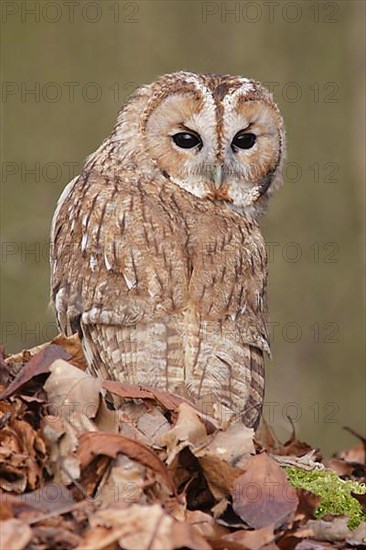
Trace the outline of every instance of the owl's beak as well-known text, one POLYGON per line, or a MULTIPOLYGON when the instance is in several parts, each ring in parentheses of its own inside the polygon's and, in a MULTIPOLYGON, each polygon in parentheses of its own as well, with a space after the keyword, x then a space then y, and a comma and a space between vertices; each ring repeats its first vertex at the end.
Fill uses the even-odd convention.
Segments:
POLYGON ((225 173, 222 165, 215 165, 212 170, 210 178, 210 184, 211 190, 208 196, 213 199, 222 201, 233 202, 232 198, 229 195, 227 182, 225 182, 225 173))
POLYGON ((218 190, 221 186, 223 182, 223 172, 222 165, 216 165, 213 171, 213 181, 215 189, 218 190))

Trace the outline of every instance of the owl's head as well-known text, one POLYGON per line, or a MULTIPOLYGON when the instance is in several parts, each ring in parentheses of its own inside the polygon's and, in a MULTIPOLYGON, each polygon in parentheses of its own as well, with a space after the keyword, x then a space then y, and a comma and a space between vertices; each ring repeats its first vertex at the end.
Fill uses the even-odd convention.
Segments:
POLYGON ((180 72, 163 76, 150 85, 140 89, 131 103, 122 113, 117 128, 129 141, 129 146, 133 147, 134 140, 128 138, 131 133, 131 115, 136 116, 134 136, 138 133, 140 147, 164 176, 186 191, 202 199, 224 201, 237 211, 255 214, 260 212, 275 188, 279 186, 285 154, 285 133, 282 117, 269 92, 256 81, 234 76, 201 75, 185 72, 180 72))

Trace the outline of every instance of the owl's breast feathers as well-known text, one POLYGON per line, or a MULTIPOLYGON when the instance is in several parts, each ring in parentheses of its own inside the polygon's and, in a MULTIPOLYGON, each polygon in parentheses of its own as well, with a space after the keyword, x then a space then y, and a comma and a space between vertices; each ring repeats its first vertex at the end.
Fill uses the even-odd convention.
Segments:
POLYGON ((167 183, 157 185, 139 180, 133 172, 125 172, 123 179, 109 177, 94 171, 82 175, 72 183, 56 211, 53 223, 51 262, 52 297, 60 327, 67 335, 79 330, 91 369, 100 376, 161 387, 185 394, 203 404, 206 410, 218 414, 212 395, 220 396, 220 415, 242 412, 248 425, 256 425, 263 398, 263 351, 269 351, 266 323, 267 308, 266 299, 267 262, 263 239, 256 222, 239 215, 225 205, 199 199, 167 183))

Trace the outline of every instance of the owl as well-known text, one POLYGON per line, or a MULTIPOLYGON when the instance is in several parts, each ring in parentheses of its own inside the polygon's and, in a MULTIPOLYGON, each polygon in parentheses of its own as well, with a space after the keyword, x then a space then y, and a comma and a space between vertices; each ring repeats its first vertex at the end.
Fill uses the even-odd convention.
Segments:
POLYGON ((175 393, 187 398, 203 411, 222 421, 240 420, 254 429, 259 423, 264 395, 264 355, 269 352, 266 291, 267 267, 265 243, 257 222, 274 190, 279 186, 285 154, 285 133, 282 117, 269 92, 257 81, 235 76, 179 72, 162 76, 150 85, 139 88, 120 112, 112 133, 87 160, 81 174, 67 185, 60 198, 53 218, 51 236, 51 296, 60 329, 67 335, 79 332, 91 375, 129 383, 146 385, 175 393))

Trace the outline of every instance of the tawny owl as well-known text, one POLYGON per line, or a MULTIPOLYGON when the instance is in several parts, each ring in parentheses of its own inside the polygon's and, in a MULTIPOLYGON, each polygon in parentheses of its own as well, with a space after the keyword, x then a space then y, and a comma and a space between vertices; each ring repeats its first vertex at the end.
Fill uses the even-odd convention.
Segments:
POLYGON ((266 293, 267 265, 264 241, 257 220, 274 190, 280 183, 285 151, 285 133, 281 115, 269 92, 255 81, 239 77, 178 72, 162 77, 137 91, 120 113, 110 137, 88 158, 81 174, 69 183, 60 197, 52 224, 51 278, 52 298, 61 330, 68 335, 79 331, 90 371, 98 376, 165 389, 187 397, 206 412, 225 421, 234 415, 255 428, 260 417, 264 393, 264 353, 269 351, 266 323, 266 293))

